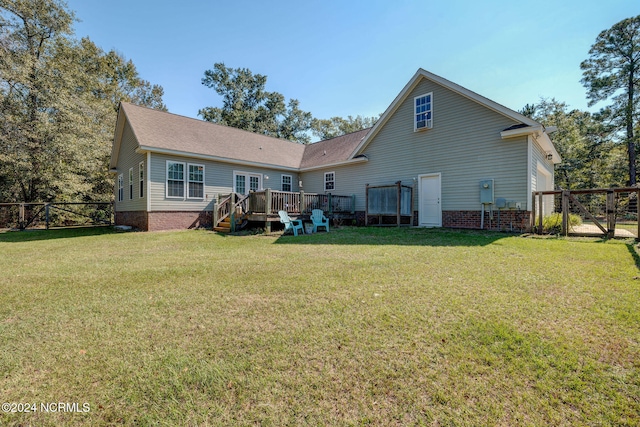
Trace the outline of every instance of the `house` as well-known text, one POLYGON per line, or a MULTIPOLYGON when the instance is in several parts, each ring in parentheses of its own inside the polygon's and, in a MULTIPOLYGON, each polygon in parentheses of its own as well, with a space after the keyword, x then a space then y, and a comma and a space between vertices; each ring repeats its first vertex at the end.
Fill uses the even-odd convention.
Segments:
POLYGON ((115 223, 135 226, 144 230, 178 229, 212 225, 214 205, 222 195, 231 193, 246 194, 264 189, 321 194, 330 193, 356 196, 354 210, 359 222, 364 220, 367 185, 384 185, 399 182, 413 189, 413 225, 436 227, 489 228, 526 228, 530 224, 531 191, 549 190, 554 188, 554 164, 562 161, 544 127, 539 123, 430 72, 419 69, 404 87, 372 128, 306 146, 211 123, 123 103, 119 110, 109 170, 115 174, 115 223))

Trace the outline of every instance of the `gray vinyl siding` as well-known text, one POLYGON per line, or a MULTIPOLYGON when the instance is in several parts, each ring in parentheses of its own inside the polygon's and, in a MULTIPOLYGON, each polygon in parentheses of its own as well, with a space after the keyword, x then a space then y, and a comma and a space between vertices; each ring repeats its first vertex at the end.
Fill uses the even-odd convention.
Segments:
POLYGON ((145 162, 145 182, 146 180, 146 155, 135 152, 138 145, 129 123, 127 121, 124 126, 120 149, 118 156, 118 165, 114 183, 116 211, 141 211, 146 210, 148 192, 145 188, 143 199, 139 197, 139 166, 140 162, 145 162), (118 201, 118 176, 122 173, 124 180, 124 197, 123 201, 118 201), (133 199, 130 199, 129 190, 129 169, 133 167, 133 199))
POLYGON ((323 172, 335 171, 335 194, 356 194, 356 210, 365 210, 365 184, 376 185, 392 184, 400 180, 405 185, 414 185, 414 210, 418 205, 418 188, 416 180, 420 174, 441 173, 442 210, 481 210, 479 184, 480 180, 491 178, 495 180, 495 197, 501 197, 523 203, 523 208, 529 199, 528 190, 529 169, 527 137, 501 139, 500 132, 517 122, 428 80, 423 79, 398 107, 363 152, 370 160, 366 163, 303 173, 304 190, 310 192, 323 192, 323 172), (433 92, 433 129, 413 132, 413 97, 433 92))
POLYGON ((151 172, 150 179, 151 211, 191 211, 212 210, 214 201, 221 195, 229 194, 233 189, 233 181, 234 171, 262 174, 262 188, 281 189, 281 178, 283 174, 292 176, 293 191, 298 191, 298 174, 294 172, 285 172, 272 169, 254 167, 176 156, 151 153, 151 172), (166 169, 167 161, 172 161, 204 165, 204 199, 186 199, 166 198, 166 169))
POLYGON ((532 139, 532 151, 531 160, 530 171, 532 186, 532 191, 538 191, 537 184, 538 167, 539 165, 549 173, 551 177, 552 181, 552 188, 555 188, 554 166, 552 162, 546 159, 546 154, 544 151, 536 141, 532 139))

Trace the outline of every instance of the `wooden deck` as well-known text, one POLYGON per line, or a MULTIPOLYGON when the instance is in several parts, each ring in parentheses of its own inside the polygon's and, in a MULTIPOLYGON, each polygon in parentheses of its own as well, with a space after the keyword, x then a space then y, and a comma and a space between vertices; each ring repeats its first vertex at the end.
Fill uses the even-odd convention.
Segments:
POLYGON ((272 222, 280 222, 279 211, 284 211, 294 219, 308 219, 315 208, 323 211, 324 215, 331 219, 355 219, 355 195, 347 196, 343 195, 323 194, 299 192, 287 192, 267 189, 262 191, 253 192, 246 196, 233 194, 222 198, 214 207, 214 229, 220 227, 223 222, 230 223, 230 232, 234 229, 238 221, 262 222, 269 231, 272 222), (228 222, 225 218, 231 218, 228 222))

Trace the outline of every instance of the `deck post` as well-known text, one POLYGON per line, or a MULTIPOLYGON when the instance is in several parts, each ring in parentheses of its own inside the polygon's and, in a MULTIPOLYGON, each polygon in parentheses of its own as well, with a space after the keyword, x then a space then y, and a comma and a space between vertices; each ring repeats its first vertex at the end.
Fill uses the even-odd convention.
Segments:
POLYGON ((217 197, 213 202, 212 221, 212 228, 217 226, 218 222, 219 215, 218 208, 218 202, 217 197))
POLYGON ((231 233, 235 232, 235 211, 233 208, 236 202, 236 196, 235 192, 230 193, 230 198, 229 202, 230 204, 229 209, 230 227, 230 231, 231 233))
POLYGON ((369 185, 367 182, 365 189, 366 189, 365 196, 365 226, 368 226, 368 205, 369 189, 369 185))
POLYGON ((271 216, 272 203, 271 194, 271 190, 272 189, 268 188, 266 189, 265 190, 265 221, 266 219, 265 227, 265 231, 268 233, 272 232, 271 231, 271 222, 269 219, 270 214, 271 216))
POLYGON ((611 189, 607 191, 606 202, 607 224, 607 238, 614 238, 615 234, 615 193, 611 189))
POLYGON ((530 220, 530 225, 531 231, 533 234, 535 227, 535 221, 536 203, 536 199, 535 192, 533 192, 532 191, 530 213, 531 211, 530 220))
POLYGON ((331 193, 327 193, 328 203, 328 216, 331 216, 333 213, 332 199, 332 195, 331 193))
POLYGON ((538 234, 542 235, 543 233, 543 195, 541 191, 537 194, 539 195, 538 202, 539 206, 538 207, 539 214, 538 223, 539 227, 538 230, 538 234))
POLYGON ((306 213, 306 205, 305 201, 304 192, 303 190, 300 190, 300 206, 299 211, 300 209, 300 214, 304 214, 305 211, 306 213))
POLYGON ((636 215, 637 227, 637 232, 636 241, 640 241, 640 187, 636 192, 636 211, 637 217, 636 215))
POLYGON ((562 192, 562 236, 568 236, 569 226, 569 204, 568 191, 564 190, 562 192))
POLYGON ((397 181, 396 183, 397 189, 397 208, 396 215, 397 227, 400 227, 401 223, 401 194, 402 190, 401 185, 401 181, 397 181))
POLYGON ((351 211, 350 211, 352 215, 355 215, 355 211, 356 195, 354 194, 352 194, 351 199, 351 211))

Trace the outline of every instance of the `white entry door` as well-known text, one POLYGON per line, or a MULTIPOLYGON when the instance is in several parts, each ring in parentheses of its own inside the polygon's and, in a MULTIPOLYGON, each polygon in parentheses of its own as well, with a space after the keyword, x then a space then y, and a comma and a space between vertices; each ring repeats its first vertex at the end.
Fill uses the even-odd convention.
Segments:
POLYGON ((435 174, 419 175, 419 226, 438 227, 442 226, 441 193, 441 174, 435 174))

